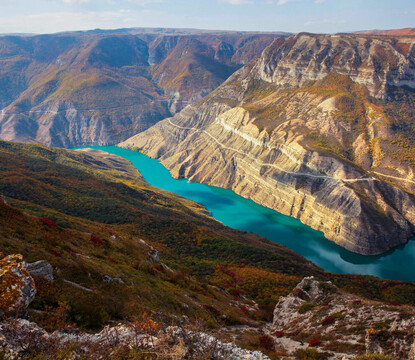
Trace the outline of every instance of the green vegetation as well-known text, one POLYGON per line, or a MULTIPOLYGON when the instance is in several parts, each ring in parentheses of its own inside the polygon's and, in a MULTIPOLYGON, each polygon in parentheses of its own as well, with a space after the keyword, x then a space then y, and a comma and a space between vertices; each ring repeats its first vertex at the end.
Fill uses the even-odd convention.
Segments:
MULTIPOLYGON (((271 320, 274 307, 280 296, 287 295, 304 276, 314 275, 322 280, 330 280, 344 290, 375 300, 415 304, 415 287, 410 283, 380 280, 369 276, 327 274, 287 248, 255 235, 231 229, 199 213, 201 206, 191 201, 157 189, 145 183, 134 168, 127 163, 113 167, 108 159, 92 157, 84 153, 51 148, 37 145, 0 142, 0 193, 5 195, 10 207, 0 202, 0 250, 3 254, 20 253, 30 262, 45 259, 56 269, 54 283, 36 279, 38 294, 31 306, 31 318, 48 329, 59 327, 59 318, 84 328, 94 330, 113 320, 130 320, 144 313, 171 323, 177 323, 177 315, 187 315, 191 321, 201 321, 207 328, 214 329, 224 325, 251 324, 271 320), (160 251, 161 260, 175 271, 170 271, 160 263, 151 260, 148 246, 140 238, 160 251), (108 282, 103 280, 105 274, 115 280, 108 282), (259 304, 257 311, 248 297, 259 304)), ((268 345, 264 337, 262 346, 268 345)))
POLYGON ((306 303, 302 304, 298 311, 300 314, 304 314, 310 311, 318 305, 314 303, 304 302, 306 303))
POLYGON ((366 355, 361 355, 357 357, 356 356, 356 360, 392 360, 394 359, 390 356, 382 354, 364 354, 366 355))

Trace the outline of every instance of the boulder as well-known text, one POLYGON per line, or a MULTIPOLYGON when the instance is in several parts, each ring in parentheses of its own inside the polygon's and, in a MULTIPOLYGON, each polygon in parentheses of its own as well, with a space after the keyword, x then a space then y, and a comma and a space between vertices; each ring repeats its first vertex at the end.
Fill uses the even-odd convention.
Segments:
POLYGON ((43 278, 49 281, 53 282, 54 278, 53 273, 53 269, 51 265, 47 262, 43 260, 41 260, 36 262, 27 264, 27 270, 29 271, 30 275, 36 278, 37 277, 43 278))
POLYGON ((0 318, 7 318, 21 315, 33 299, 36 293, 35 283, 27 268, 26 264, 23 260, 23 256, 19 254, 13 254, 15 255, 10 255, 0 260, 0 318))

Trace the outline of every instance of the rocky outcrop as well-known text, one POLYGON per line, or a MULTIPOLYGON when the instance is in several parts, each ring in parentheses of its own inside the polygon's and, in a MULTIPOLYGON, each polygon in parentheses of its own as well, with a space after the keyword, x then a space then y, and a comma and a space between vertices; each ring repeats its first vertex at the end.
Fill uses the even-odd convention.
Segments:
POLYGON ((322 351, 330 351, 335 358, 348 359, 353 359, 358 355, 366 352, 370 354, 377 353, 383 353, 389 355, 394 359, 407 359, 413 340, 412 330, 415 323, 414 310, 411 306, 405 308, 368 301, 341 291, 330 282, 320 281, 312 277, 303 279, 289 295, 281 298, 275 308, 273 322, 270 330, 274 337, 276 345, 285 347, 292 352, 313 343, 318 345, 322 351))
POLYGON ((51 265, 47 262, 43 260, 41 260, 36 262, 27 264, 27 269, 31 276, 36 278, 37 277, 43 278, 49 281, 53 282, 54 278, 53 273, 53 269, 51 265))
POLYGON ((415 173, 411 161, 398 154, 406 153, 409 143, 397 141, 399 126, 392 124, 387 106, 394 104, 399 108, 402 98, 385 103, 370 96, 369 91, 380 98, 389 93, 393 87, 411 83, 413 75, 413 39, 367 37, 350 35, 328 36, 301 34, 286 40, 278 40, 266 49, 257 61, 246 66, 233 75, 221 86, 202 100, 186 108, 174 117, 166 120, 120 144, 123 148, 142 149, 149 156, 158 157, 175 177, 231 189, 241 195, 282 213, 299 219, 304 223, 324 233, 325 237, 353 252, 368 255, 380 254, 406 242, 413 235, 415 223, 415 173), (384 90, 375 93, 376 84, 381 84, 384 90), (400 52, 401 42, 408 51, 404 53, 400 52))
POLYGON ((415 360, 415 341, 411 347, 408 357, 408 360, 415 360))
POLYGON ((88 334, 79 332, 69 333, 56 331, 50 334, 34 323, 19 319, 0 323, 0 345, 6 356, 18 358, 31 352, 36 353, 42 352, 54 356, 57 349, 67 349, 73 359, 86 357, 103 357, 107 358, 110 353, 116 358, 117 352, 125 354, 130 349, 151 351, 157 357, 168 359, 178 359, 201 358, 209 354, 209 358, 213 360, 227 359, 232 360, 269 360, 269 357, 258 351, 243 350, 232 343, 224 343, 206 333, 186 330, 180 327, 167 327, 153 334, 145 331, 133 323, 121 324, 114 327, 106 327, 98 334, 88 334))
POLYGON ((27 269, 26 264, 23 260, 22 255, 17 254, 15 255, 10 255, 0 260, 0 318, 7 318, 23 314, 27 307, 33 299, 36 293, 34 281, 27 269))
POLYGON ((414 38, 369 37, 349 35, 319 35, 302 33, 291 38, 282 45, 278 41, 265 50, 253 70, 262 80, 285 87, 300 87, 312 81, 319 80, 334 72, 338 74, 348 76, 357 83, 365 86, 373 96, 381 98, 388 96, 388 89, 392 86, 407 86, 415 88, 414 38))

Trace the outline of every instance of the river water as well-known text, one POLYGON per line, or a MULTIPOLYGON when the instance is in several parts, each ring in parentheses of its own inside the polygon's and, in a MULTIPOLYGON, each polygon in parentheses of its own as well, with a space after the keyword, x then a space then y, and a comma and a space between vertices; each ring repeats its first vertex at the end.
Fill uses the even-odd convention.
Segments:
POLYGON ((286 216, 257 204, 236 194, 232 191, 198 183, 191 183, 184 179, 179 180, 172 178, 169 171, 157 160, 148 157, 140 153, 112 146, 89 146, 92 148, 105 151, 122 157, 130 161, 139 171, 148 183, 156 187, 173 192, 202 204, 212 213, 213 217, 229 227, 258 234, 276 242, 284 245, 313 262, 325 270, 331 272, 374 275, 381 278, 398 280, 415 281, 415 239, 400 247, 381 256, 362 256, 346 250, 332 242, 325 239, 322 233, 314 230, 303 224, 299 220, 286 216))

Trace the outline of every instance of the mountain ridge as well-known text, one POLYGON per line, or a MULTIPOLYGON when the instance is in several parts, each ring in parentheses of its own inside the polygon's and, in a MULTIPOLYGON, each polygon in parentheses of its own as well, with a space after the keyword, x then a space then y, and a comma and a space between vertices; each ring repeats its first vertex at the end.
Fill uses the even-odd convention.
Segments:
POLYGON ((359 35, 312 35, 305 33, 285 39, 275 40, 257 60, 234 73, 224 84, 203 99, 190 106, 175 116, 119 145, 144 151, 152 157, 158 157, 174 176, 227 188, 285 214, 298 218, 306 224, 325 233, 326 237, 351 251, 368 255, 379 254, 406 242, 413 233, 414 182, 409 142, 396 141, 395 137, 406 125, 407 133, 413 132, 410 117, 413 91, 402 86, 414 81, 413 41, 408 38, 390 39, 359 35), (403 69, 399 76, 402 82, 394 78, 397 69, 403 69), (408 44, 402 54, 401 42, 408 44), (404 158, 402 148, 409 156, 404 158))
POLYGON ((184 106, 210 92, 224 81, 232 72, 257 55, 275 38, 283 35, 247 33, 189 33, 175 34, 159 32, 153 33, 110 33, 68 33, 27 37, 7 36, 0 38, 0 84, 4 84, 0 91, 0 138, 6 140, 28 141, 63 147, 72 147, 85 144, 96 145, 113 144, 121 141, 179 110, 184 106), (170 62, 165 62, 172 52, 183 53, 185 49, 189 54, 170 62))

